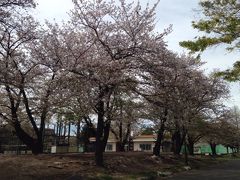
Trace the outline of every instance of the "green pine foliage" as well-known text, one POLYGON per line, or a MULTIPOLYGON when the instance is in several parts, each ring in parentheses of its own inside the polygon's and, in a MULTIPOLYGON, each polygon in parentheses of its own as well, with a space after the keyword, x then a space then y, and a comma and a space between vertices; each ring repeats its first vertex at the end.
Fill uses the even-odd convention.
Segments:
MULTIPOLYGON (((235 50, 239 50, 240 46, 240 1, 236 0, 204 0, 199 3, 202 10, 204 17, 197 21, 193 21, 192 24, 193 28, 205 33, 205 35, 197 37, 192 41, 184 41, 180 42, 180 45, 188 49, 193 53, 200 53, 212 46, 220 44, 227 44, 227 50, 231 51, 235 50)), ((240 63, 238 60, 234 65, 232 69, 229 69, 223 72, 216 73, 218 75, 223 76, 226 80, 233 81, 238 81, 240 78, 240 63)))

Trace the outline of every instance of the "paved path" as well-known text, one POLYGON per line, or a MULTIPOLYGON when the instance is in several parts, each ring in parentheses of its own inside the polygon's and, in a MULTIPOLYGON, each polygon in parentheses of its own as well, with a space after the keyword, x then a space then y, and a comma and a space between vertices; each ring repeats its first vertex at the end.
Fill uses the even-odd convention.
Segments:
POLYGON ((201 169, 202 170, 193 170, 186 172, 184 172, 169 178, 166 179, 171 180, 240 180, 240 160, 232 160, 227 162, 213 166, 201 169))

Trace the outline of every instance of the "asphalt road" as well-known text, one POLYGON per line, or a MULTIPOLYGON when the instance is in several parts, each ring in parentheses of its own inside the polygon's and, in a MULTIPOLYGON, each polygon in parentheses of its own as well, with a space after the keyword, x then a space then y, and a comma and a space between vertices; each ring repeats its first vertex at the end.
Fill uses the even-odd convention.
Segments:
POLYGON ((232 160, 227 162, 213 166, 204 168, 200 170, 193 170, 181 173, 169 178, 166 179, 171 180, 240 180, 240 160, 232 160))

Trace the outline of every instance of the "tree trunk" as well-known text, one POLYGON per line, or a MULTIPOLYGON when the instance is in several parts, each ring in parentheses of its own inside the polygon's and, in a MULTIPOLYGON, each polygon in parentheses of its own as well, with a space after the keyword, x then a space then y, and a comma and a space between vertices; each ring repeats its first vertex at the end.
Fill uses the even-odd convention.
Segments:
POLYGON ((214 143, 210 142, 211 152, 212 150, 212 156, 216 156, 217 155, 216 150, 216 145, 217 147, 216 143, 214 143))
POLYGON ((80 120, 78 120, 77 123, 77 147, 79 147, 80 143, 80 120))
POLYGON ((187 136, 185 136, 184 139, 184 153, 185 161, 185 165, 188 166, 189 165, 188 161, 188 157, 187 146, 187 138, 186 140, 187 136))
POLYGON ((194 143, 190 137, 188 137, 188 141, 187 148, 188 146, 189 155, 195 156, 194 155, 194 143))
POLYGON ((119 147, 119 151, 121 152, 125 152, 125 143, 121 143, 119 147))
POLYGON ((27 147, 31 149, 33 154, 35 154, 35 155, 43 153, 43 144, 41 140, 37 139, 35 139, 30 136, 22 129, 20 124, 19 123, 15 123, 14 127, 16 132, 17 137, 25 144, 27 145, 27 147))
POLYGON ((192 143, 191 143, 187 144, 187 145, 189 153, 189 155, 195 156, 194 155, 194 144, 192 143))
POLYGON ((103 124, 102 119, 101 121, 99 117, 98 120, 98 122, 96 136, 95 152, 95 157, 96 165, 99 166, 103 166, 103 149, 102 145, 103 147, 102 140, 103 128, 103 124))
POLYGON ((117 142, 116 146, 116 150, 119 152, 125 152, 124 146, 125 148, 125 143, 121 142, 117 142))
POLYGON ((96 136, 96 142, 95 157, 96 165, 102 167, 103 165, 103 153, 107 144, 110 129, 111 119, 109 115, 109 101, 105 103, 104 98, 105 97, 107 96, 110 100, 110 96, 111 92, 110 88, 106 86, 104 87, 99 86, 99 91, 98 102, 96 106, 98 117, 97 127, 96 136), (107 116, 106 121, 104 121, 105 113, 106 112, 108 112, 107 116), (105 112, 105 105, 107 110, 105 112))
POLYGON ((95 161, 97 166, 103 166, 103 150, 104 152, 103 145, 103 139, 104 123, 104 103, 101 96, 99 97, 99 101, 97 105, 98 115, 97 129, 96 134, 95 152, 95 161))
POLYGON ((102 149, 103 147, 103 152, 104 152, 106 147, 109 136, 111 122, 110 120, 109 122, 105 123, 104 129, 102 130, 104 130, 103 133, 104 134, 103 137, 103 146, 102 149))
POLYGON ((122 148, 125 152, 125 146, 128 142, 128 151, 130 147, 129 148, 130 141, 129 143, 130 139, 131 125, 131 123, 128 123, 127 127, 127 131, 122 143, 122 148))
POLYGON ((153 151, 153 155, 158 156, 160 156, 160 150, 162 142, 164 132, 165 128, 165 123, 167 119, 168 110, 165 108, 164 112, 164 116, 161 121, 161 125, 159 131, 158 129, 157 140, 155 141, 155 145, 153 151))
POLYGON ((44 153, 43 152, 43 143, 38 141, 34 141, 34 144, 32 146, 32 153, 35 155, 44 153))
POLYGON ((64 123, 64 127, 63 125, 64 129, 63 134, 64 143, 65 145, 66 132, 67 127, 65 126, 67 126, 65 121, 64 123))
POLYGON ((128 123, 126 129, 127 130, 125 135, 123 137, 123 133, 121 133, 120 132, 122 132, 122 128, 122 124, 121 122, 119 128, 120 130, 119 131, 119 136, 118 135, 112 128, 111 130, 115 137, 118 141, 116 145, 116 151, 121 152, 125 152, 125 145, 128 143, 130 134, 131 124, 132 123, 128 123))
POLYGON ((122 116, 121 118, 119 128, 119 140, 121 145, 122 145, 123 139, 123 129, 122 125, 123 127, 122 122, 122 116))
POLYGON ((57 131, 54 131, 57 137, 58 137, 58 130, 59 126, 58 121, 57 121, 55 130, 57 131))
POLYGON ((160 149, 163 136, 163 131, 162 130, 158 130, 157 139, 155 142, 155 145, 153 151, 153 155, 158 156, 160 156, 160 149))
POLYGON ((175 155, 180 155, 181 149, 183 143, 180 131, 178 129, 173 135, 172 139, 173 141, 173 151, 175 155))
POLYGON ((68 127, 68 145, 70 145, 70 138, 71 126, 71 122, 69 122, 68 127))
POLYGON ((59 131, 58 133, 59 141, 62 135, 62 129, 63 125, 61 121, 60 120, 59 127, 59 131))

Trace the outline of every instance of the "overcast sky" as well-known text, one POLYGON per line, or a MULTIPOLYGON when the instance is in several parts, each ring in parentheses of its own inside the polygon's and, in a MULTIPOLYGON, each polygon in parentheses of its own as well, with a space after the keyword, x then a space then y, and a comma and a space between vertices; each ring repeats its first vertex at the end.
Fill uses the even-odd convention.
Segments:
MULTIPOLYGON (((171 24, 173 25, 173 32, 167 36, 165 40, 168 42, 169 49, 175 52, 182 53, 187 51, 179 46, 179 41, 188 40, 192 40, 199 32, 191 27, 191 22, 196 19, 200 16, 197 11, 199 8, 198 4, 199 0, 161 0, 159 5, 157 9, 157 31, 161 32, 171 24)), ((74 7, 71 0, 37 0, 38 5, 36 10, 34 14, 35 14, 37 18, 44 22, 44 19, 51 21, 55 19, 58 23, 62 20, 68 20, 67 12, 74 7)), ((202 60, 207 63, 203 67, 207 74, 215 69, 219 69, 223 70, 231 67, 234 62, 240 57, 240 53, 235 51, 236 52, 229 53, 225 50, 223 46, 220 46, 209 49, 202 54, 202 60)), ((231 84, 231 94, 232 96, 228 102, 225 103, 230 106, 236 105, 240 106, 240 88, 239 83, 231 84)), ((154 0, 140 0, 141 3, 151 2, 154 0)))

